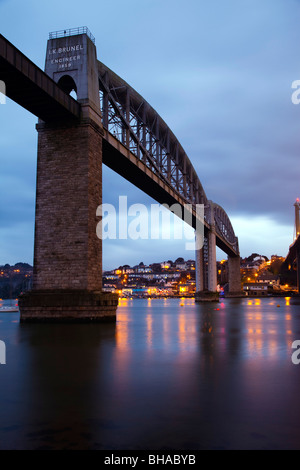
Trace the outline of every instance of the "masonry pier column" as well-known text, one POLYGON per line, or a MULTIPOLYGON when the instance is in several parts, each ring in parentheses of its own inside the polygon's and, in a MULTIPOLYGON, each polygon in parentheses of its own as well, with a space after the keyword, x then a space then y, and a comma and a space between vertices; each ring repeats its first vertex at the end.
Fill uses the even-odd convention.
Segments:
POLYGON ((298 295, 300 292, 300 248, 297 248, 297 254, 296 258, 297 266, 297 289, 298 295))
POLYGON ((228 277, 229 289, 227 295, 226 293, 226 297, 241 297, 242 295, 241 284, 240 261, 240 256, 228 256, 228 277))
MULTIPOLYGON (((196 294, 203 291, 204 289, 204 262, 203 243, 198 245, 197 240, 198 236, 196 231, 195 237, 196 235, 196 240, 195 261, 195 274, 196 290, 196 294), (196 248, 199 246, 199 249, 196 248), (200 247, 202 245, 201 249, 200 247)), ((203 241, 203 237, 201 233, 201 235, 203 241)))
POLYGON ((118 298, 116 294, 102 293, 102 241, 97 237, 96 230, 97 223, 96 212, 97 208, 102 202, 102 137, 103 133, 99 103, 98 77, 96 63, 96 48, 86 33, 78 35, 48 40, 46 64, 46 72, 56 81, 66 87, 65 91, 70 92, 72 87, 77 91, 77 97, 82 106, 82 116, 80 122, 61 122, 49 123, 41 122, 37 125, 38 135, 38 150, 35 229, 34 266, 33 290, 21 296, 19 302, 21 321, 115 321, 118 298), (72 53, 72 66, 70 70, 61 69, 58 65, 70 63, 65 60, 72 53), (56 56, 61 59, 57 62, 53 61, 56 56), (75 61, 74 50, 77 51, 75 61))
POLYGON ((208 290, 211 292, 216 292, 217 290, 217 277, 216 254, 216 234, 214 228, 210 231, 209 230, 208 239, 208 290))
POLYGON ((198 249, 200 250, 196 250, 195 255, 196 255, 195 266, 196 293, 204 290, 204 266, 203 249, 198 249))
MULTIPOLYGON (((199 291, 196 284, 196 291, 195 300, 196 302, 209 301, 219 301, 219 294, 217 291, 217 276, 216 253, 216 236, 214 220, 213 203, 211 203, 210 212, 211 210, 211 228, 208 232, 207 236, 208 248, 208 269, 207 290, 205 285, 203 281, 201 285, 199 282, 199 291)), ((201 258, 201 254, 198 255, 199 259, 198 265, 203 267, 202 268, 198 268, 198 272, 202 274, 202 280, 204 277, 204 263, 203 250, 198 250, 202 252, 202 260, 201 258)), ((197 251, 196 253, 196 270, 197 268, 197 251)), ((197 278, 197 272, 196 274, 196 280, 197 278)))

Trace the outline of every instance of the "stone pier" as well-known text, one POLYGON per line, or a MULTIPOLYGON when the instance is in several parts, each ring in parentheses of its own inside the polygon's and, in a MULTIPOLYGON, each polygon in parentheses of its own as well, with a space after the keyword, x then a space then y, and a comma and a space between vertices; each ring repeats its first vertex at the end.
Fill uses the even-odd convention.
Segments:
POLYGON ((229 289, 227 295, 226 293, 226 297, 242 297, 243 293, 241 288, 241 284, 240 261, 240 257, 238 256, 234 257, 232 256, 228 256, 228 277, 229 289))
POLYGON ((53 39, 48 41, 45 71, 68 93, 74 90, 82 107, 81 121, 45 123, 41 121, 37 124, 38 144, 34 261, 33 290, 21 296, 19 302, 21 321, 115 321, 118 301, 117 295, 102 292, 102 241, 97 237, 96 230, 97 223, 96 214, 97 207, 102 203, 102 141, 103 131, 100 113, 98 77, 90 71, 96 70, 96 49, 90 38, 85 34, 53 39), (66 67, 70 62, 73 67, 66 67))
POLYGON ((196 250, 196 261, 195 265, 196 275, 196 287, 195 302, 219 301, 219 294, 217 291, 217 278, 216 255, 216 234, 213 226, 211 231, 208 232, 208 277, 207 281, 208 285, 206 287, 204 280, 204 274, 205 270, 204 263, 204 253, 203 248, 199 250, 196 250))
POLYGON ((297 248, 296 254, 297 272, 297 291, 299 295, 300 293, 300 249, 298 246, 297 248))

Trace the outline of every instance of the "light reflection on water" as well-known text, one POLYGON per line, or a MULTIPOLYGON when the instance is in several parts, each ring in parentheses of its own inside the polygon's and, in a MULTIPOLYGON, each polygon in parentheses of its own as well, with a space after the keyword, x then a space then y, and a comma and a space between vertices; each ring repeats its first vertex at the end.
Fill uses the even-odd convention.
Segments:
POLYGON ((7 344, 7 365, 0 367, 0 448, 156 449, 271 448, 300 448, 299 404, 300 368, 291 363, 292 342, 300 337, 300 307, 289 298, 269 299, 222 299, 219 303, 197 304, 191 299, 170 299, 120 300, 116 324, 72 325, 35 325, 19 324, 18 313, 0 313, 0 338, 7 344))
POLYGON ((231 310, 228 311, 228 300, 223 300, 219 304, 205 305, 196 305, 192 299, 181 299, 179 305, 177 300, 166 300, 148 299, 146 303, 141 300, 136 301, 124 299, 120 300, 118 320, 116 327, 117 348, 123 350, 129 347, 129 340, 140 344, 143 340, 149 348, 161 348, 166 353, 169 348, 178 353, 182 351, 201 351, 201 335, 204 342, 203 347, 206 343, 207 335, 212 339, 217 337, 217 341, 213 341, 215 354, 221 354, 226 350, 228 343, 234 336, 239 337, 239 351, 227 350, 233 353, 239 352, 242 356, 255 357, 271 357, 278 361, 283 352, 283 337, 285 337, 285 346, 289 350, 293 341, 292 324, 292 316, 287 307, 290 307, 290 298, 275 300, 259 299, 240 300, 235 303, 231 301, 231 310), (145 314, 139 316, 139 327, 146 332, 140 336, 140 330, 135 328, 130 329, 130 324, 134 319, 136 309, 142 309, 145 314), (162 301, 165 309, 160 309, 162 301), (279 307, 280 302, 281 311, 276 311, 279 307), (281 307, 286 307, 283 313, 281 307), (199 312, 203 316, 199 319, 199 312), (139 334, 139 338, 133 336, 139 334))

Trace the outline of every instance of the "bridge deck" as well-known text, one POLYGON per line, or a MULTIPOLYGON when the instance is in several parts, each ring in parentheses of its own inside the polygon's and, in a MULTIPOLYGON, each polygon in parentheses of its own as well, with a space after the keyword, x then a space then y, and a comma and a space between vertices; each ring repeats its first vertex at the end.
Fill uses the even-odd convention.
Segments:
POLYGON ((4 81, 6 86, 6 95, 11 99, 44 121, 49 121, 79 118, 81 111, 81 107, 79 103, 70 96, 66 95, 62 89, 47 75, 4 37, 0 33, 0 79, 4 81))
POLYGON ((299 252, 300 248, 300 234, 295 241, 290 245, 288 254, 284 262, 287 265, 292 265, 294 261, 295 261, 297 257, 297 253, 299 252))

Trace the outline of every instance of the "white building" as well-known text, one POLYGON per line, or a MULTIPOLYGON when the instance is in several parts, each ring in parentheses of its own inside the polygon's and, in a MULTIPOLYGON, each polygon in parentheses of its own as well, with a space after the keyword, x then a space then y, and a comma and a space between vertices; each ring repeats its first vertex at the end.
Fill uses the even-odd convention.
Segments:
POLYGON ((244 293, 248 296, 267 296, 270 284, 269 283, 261 282, 253 282, 251 283, 245 283, 243 287, 244 293))

